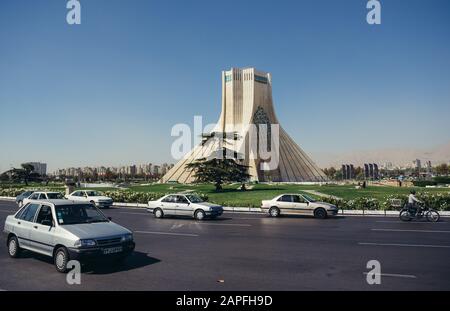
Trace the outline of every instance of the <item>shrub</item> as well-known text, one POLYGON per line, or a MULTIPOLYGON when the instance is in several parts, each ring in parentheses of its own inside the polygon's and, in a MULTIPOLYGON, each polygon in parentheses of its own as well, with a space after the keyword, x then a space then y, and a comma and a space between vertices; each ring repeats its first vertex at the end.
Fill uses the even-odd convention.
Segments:
POLYGON ((433 180, 438 184, 450 184, 450 176, 436 176, 438 177, 434 177, 433 180))
POLYGON ((417 187, 436 186, 438 183, 435 181, 413 181, 413 185, 417 187))

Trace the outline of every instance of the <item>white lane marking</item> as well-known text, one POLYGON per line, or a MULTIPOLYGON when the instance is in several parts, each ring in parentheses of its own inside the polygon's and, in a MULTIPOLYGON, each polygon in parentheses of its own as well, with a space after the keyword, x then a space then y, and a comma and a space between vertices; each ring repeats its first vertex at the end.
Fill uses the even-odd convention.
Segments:
POLYGON ((172 225, 171 229, 178 229, 184 226, 184 224, 176 224, 172 225))
POLYGON ((392 232, 414 232, 431 233, 450 233, 450 231, 442 230, 422 230, 404 229, 371 229, 371 231, 375 231, 392 232))
POLYGON ((147 213, 131 212, 118 212, 121 214, 125 214, 140 215, 148 215, 151 213, 147 213))
POLYGON ((428 222, 412 222, 396 221, 375 221, 378 223, 397 223, 414 224, 445 224, 449 223, 445 221, 435 222, 434 223, 428 222))
POLYGON ((199 225, 208 225, 225 226, 234 226, 245 227, 249 227, 253 225, 247 224, 237 224, 229 223, 231 224, 225 223, 226 224, 218 223, 204 223, 196 222, 192 224, 199 225))
POLYGON ((235 219, 244 220, 255 220, 268 219, 265 217, 258 217, 248 218, 238 217, 235 219))
POLYGON ((389 246, 408 247, 416 247, 435 248, 450 248, 450 245, 428 245, 414 244, 410 244, 390 243, 378 243, 362 242, 357 243, 360 245, 379 246, 389 246))
MULTIPOLYGON (((397 274, 385 273, 381 273, 379 274, 375 274, 377 275, 391 277, 410 278, 418 278, 414 275, 409 275, 397 274)), ((366 275, 369 273, 367 272, 363 272, 364 275, 366 275)))
POLYGON ((134 233, 147 234, 165 235, 182 236, 194 237, 198 237, 200 235, 196 234, 182 233, 162 232, 144 231, 134 231, 134 233))

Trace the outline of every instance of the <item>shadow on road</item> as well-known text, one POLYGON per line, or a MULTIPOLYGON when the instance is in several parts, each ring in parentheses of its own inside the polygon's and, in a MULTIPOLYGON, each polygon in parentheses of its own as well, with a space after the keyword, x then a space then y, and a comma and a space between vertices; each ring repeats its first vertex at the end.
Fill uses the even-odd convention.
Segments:
POLYGON ((224 217, 220 216, 216 218, 213 218, 207 217, 200 221, 197 220, 190 216, 164 216, 164 218, 162 219, 157 219, 155 220, 159 220, 162 222, 166 219, 178 220, 182 221, 197 222, 215 222, 228 221, 234 219, 231 217, 224 217))
MULTIPOLYGON (((338 215, 339 216, 329 216, 326 218, 322 219, 318 219, 313 216, 305 215, 284 215, 282 214, 278 217, 281 218, 290 219, 288 218, 297 219, 311 219, 319 221, 336 220, 344 219, 347 217, 338 215)), ((266 217, 270 218, 272 217, 268 216, 266 217)))
POLYGON ((119 263, 112 261, 104 261, 89 263, 83 265, 82 270, 83 273, 96 274, 110 274, 119 272, 128 271, 140 268, 161 262, 159 259, 148 256, 148 254, 137 251, 134 251, 133 254, 126 258, 126 259, 123 263, 119 263))
MULTIPOLYGON (((151 257, 144 253, 138 251, 134 251, 132 255, 131 255, 122 263, 115 262, 111 260, 104 260, 93 262, 87 263, 82 265, 82 273, 97 274, 108 274, 136 269, 158 263, 160 260, 156 258, 151 257)), ((50 257, 39 254, 37 254, 24 250, 18 260, 31 259, 35 259, 49 264, 53 266, 54 263, 52 258, 50 257)))

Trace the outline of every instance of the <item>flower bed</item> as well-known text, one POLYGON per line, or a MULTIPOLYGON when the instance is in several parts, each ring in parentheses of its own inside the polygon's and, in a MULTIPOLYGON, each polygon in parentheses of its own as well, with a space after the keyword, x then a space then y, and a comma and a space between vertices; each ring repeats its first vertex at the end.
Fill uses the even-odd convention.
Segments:
MULTIPOLYGON (((319 200, 336 205, 341 209, 350 210, 398 210, 407 203, 407 196, 397 195, 392 195, 383 200, 363 197, 352 200, 348 200, 333 198, 322 198, 319 200), (392 204, 393 200, 399 200, 401 207, 393 206, 392 204)), ((417 194, 417 198, 422 201, 431 208, 443 211, 450 211, 450 194, 421 192, 421 193, 417 194)))

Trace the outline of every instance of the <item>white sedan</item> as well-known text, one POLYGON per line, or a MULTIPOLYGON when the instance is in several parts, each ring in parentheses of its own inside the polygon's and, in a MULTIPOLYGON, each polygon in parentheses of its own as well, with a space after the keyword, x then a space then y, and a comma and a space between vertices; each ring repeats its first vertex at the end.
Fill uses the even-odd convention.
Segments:
POLYGON ((223 214, 223 207, 219 205, 206 202, 196 195, 192 194, 171 194, 154 201, 149 201, 147 211, 154 214, 155 218, 162 218, 165 216, 189 216, 199 220, 205 219, 206 217, 215 218, 223 214))
POLYGON ((282 194, 271 200, 263 200, 262 203, 261 208, 264 212, 268 212, 271 217, 277 217, 281 215, 307 215, 322 219, 338 214, 338 209, 335 205, 328 203, 316 201, 315 199, 303 194, 282 194))
POLYGON ((109 197, 101 195, 99 192, 91 190, 77 190, 66 196, 67 199, 75 201, 89 202, 96 206, 96 207, 103 208, 109 208, 113 203, 113 199, 109 197))
POLYGON ((24 199, 18 203, 20 207, 24 206, 32 200, 46 200, 44 201, 59 199, 64 199, 64 196, 59 192, 33 192, 29 197, 24 199))

